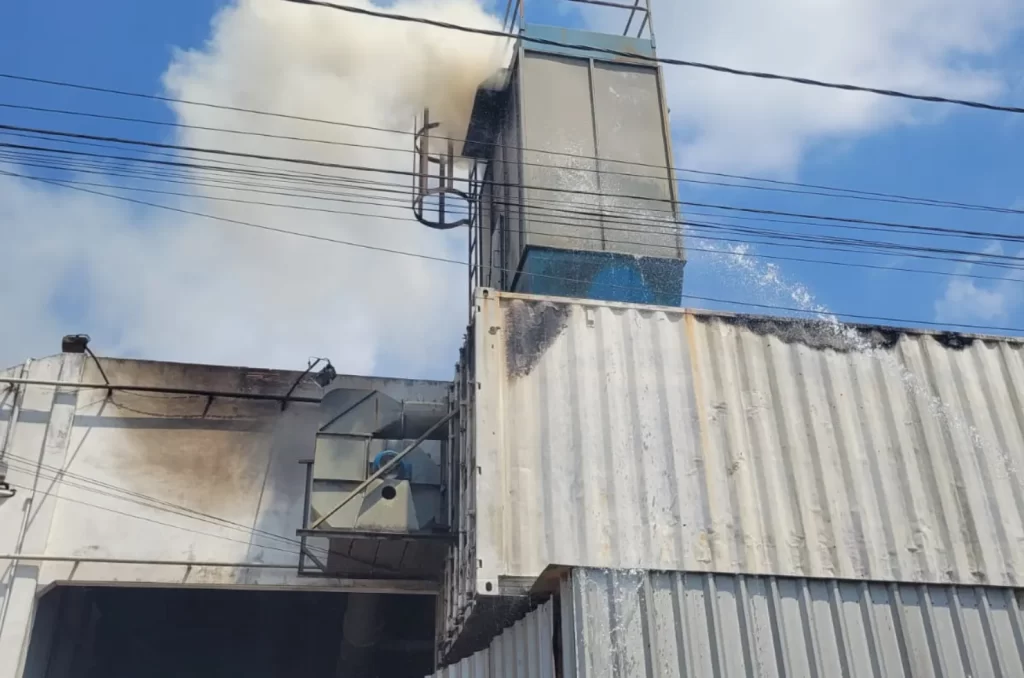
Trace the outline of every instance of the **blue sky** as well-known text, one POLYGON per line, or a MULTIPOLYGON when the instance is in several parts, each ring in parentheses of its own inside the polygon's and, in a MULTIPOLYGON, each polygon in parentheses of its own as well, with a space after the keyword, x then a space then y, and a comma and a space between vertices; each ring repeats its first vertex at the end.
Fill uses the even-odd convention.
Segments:
MULTIPOLYGON (((729 111, 695 110, 724 90, 743 92, 743 82, 719 83, 710 76, 693 84, 667 71, 678 165, 782 179, 1007 207, 1024 207, 1024 116, 925 104, 881 108, 848 116, 829 106, 819 118, 815 104, 798 109, 809 96, 822 101, 836 94, 773 83, 770 102, 750 87, 750 121, 772 120, 745 150, 708 142, 729 111), (766 156, 761 150, 778 144, 783 152, 766 156)), ((205 50, 218 0, 146 2, 116 0, 88 3, 55 0, 49 3, 17 3, 6 9, 7 25, 20 27, 0 40, 0 60, 11 72, 151 93, 163 92, 161 80, 179 49, 205 50)), ((953 278, 786 262, 778 264, 784 279, 805 285, 819 303, 839 312, 1024 328, 1022 282, 978 281, 950 289, 953 278)), ((890 44, 923 88, 931 79, 1003 103, 1024 106, 1024 47, 1019 12, 998 0, 983 0, 977 11, 990 14, 963 36, 947 37, 945 29, 920 42, 919 54, 890 44), (949 72, 970 74, 950 84, 949 72)), ((96 279, 88 265, 67 257, 50 277, 61 282, 45 287, 45 312, 53 317, 37 332, 0 346, 0 363, 53 352, 59 339, 52 332, 88 330, 114 353, 231 362, 228 348, 206 353, 201 345, 179 356, 157 354, 161 345, 120 340, 140 311, 119 315, 88 310, 96 279)), ((682 200, 1020 234, 1024 215, 1008 215, 682 185, 682 200)), ((172 121, 177 114, 163 103, 0 80, 1 101, 172 121)), ((753 286, 748 277, 699 253, 692 253, 684 290, 688 294, 792 305, 787 289, 753 286)), ((700 45, 669 11, 658 25, 661 53, 710 60, 735 59, 727 65, 772 70, 771 58, 755 64, 720 50, 716 45, 743 40, 742 26, 722 30, 714 49, 700 45)), ((163 140, 176 139, 171 129, 105 121, 81 120, 0 109, 0 120, 7 123, 163 140)), ((1006 271, 920 260, 760 246, 756 252, 962 272, 969 270, 998 276, 1006 271)), ((394 374, 405 370, 432 373, 403 356, 401 342, 377 346, 353 367, 394 374)), ((871 69, 846 68, 841 52, 816 59, 809 44, 805 75, 841 80, 871 69)), ((898 238, 899 243, 977 250, 991 244, 974 240, 915 236, 898 238)), ((582 25, 588 20, 572 7, 567 14, 537 4, 533 16, 540 22, 582 25)), ((0 312, 6 307, 26 328, 34 322, 32 307, 16 304, 11 292, 0 292, 0 312)), ((150 212, 122 206, 117 213, 143 232, 150 227, 150 212)), ((254 351, 241 359, 283 367, 281 353, 254 351)), ((809 232, 868 238, 892 237, 883 233, 813 228, 809 232)), ((768 27, 761 39, 783 51, 785 34, 768 27)), ((260 317, 256 312, 223 331, 224 335, 253 333, 244 323, 260 317)), ((940 14, 947 0, 903 0, 916 12, 931 2, 940 14)), ((326 341, 318 339, 292 362, 300 364, 326 341)), ((345 102, 338 100, 336 118, 345 117, 345 102)), ((787 229, 794 226, 749 223, 753 226, 787 229)), ((460 333, 457 320, 447 334, 454 338, 460 333)), ((891 35, 915 28, 892 26, 891 35)), ((1012 244, 1001 252, 1018 255, 1012 244)), ((451 368, 446 359, 437 376, 451 368)), ((714 31, 716 16, 706 16, 714 31)), ((62 199, 54 191, 45 200, 62 199)), ((266 266, 290 266, 284 260, 266 266)), ((725 6, 751 4, 735 0, 725 6)), ((694 301, 692 306, 717 306, 694 301)))

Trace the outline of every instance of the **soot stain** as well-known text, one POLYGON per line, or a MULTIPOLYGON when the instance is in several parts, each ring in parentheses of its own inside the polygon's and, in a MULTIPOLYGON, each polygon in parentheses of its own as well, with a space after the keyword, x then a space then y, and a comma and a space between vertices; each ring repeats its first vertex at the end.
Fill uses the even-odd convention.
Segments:
POLYGON ((516 378, 528 375, 547 350, 566 329, 572 309, 569 305, 550 302, 529 302, 515 299, 505 310, 506 351, 507 375, 516 378))
POLYGON ((760 336, 773 336, 786 343, 804 345, 814 349, 830 349, 840 353, 860 352, 867 348, 889 350, 895 347, 903 333, 897 329, 843 325, 843 334, 836 333, 836 325, 830 322, 808 319, 786 319, 755 316, 706 316, 696 315, 697 319, 702 322, 718 322, 743 328, 760 336), (860 341, 852 341, 848 333, 854 333, 860 341))
POLYGON ((976 338, 953 332, 945 332, 932 335, 935 340, 944 347, 953 350, 962 350, 971 346, 976 340, 976 338))

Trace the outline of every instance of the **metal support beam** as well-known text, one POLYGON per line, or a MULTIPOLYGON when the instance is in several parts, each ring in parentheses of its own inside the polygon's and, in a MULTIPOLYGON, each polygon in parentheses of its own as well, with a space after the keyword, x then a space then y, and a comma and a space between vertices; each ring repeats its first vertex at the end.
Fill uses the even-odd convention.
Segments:
POLYGON ((235 399, 241 399, 282 402, 319 403, 322 399, 318 397, 290 396, 286 398, 276 394, 270 394, 173 387, 118 384, 92 383, 0 377, 0 383, 35 386, 47 386, 61 388, 102 389, 114 391, 132 391, 150 393, 194 395, 235 399))

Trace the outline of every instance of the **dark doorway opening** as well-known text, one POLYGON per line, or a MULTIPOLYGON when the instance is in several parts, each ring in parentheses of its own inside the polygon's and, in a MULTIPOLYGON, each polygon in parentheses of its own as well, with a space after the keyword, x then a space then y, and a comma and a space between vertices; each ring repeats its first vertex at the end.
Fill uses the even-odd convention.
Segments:
POLYGON ((283 591, 174 588, 84 587, 56 587, 39 599, 24 678, 201 678, 245 676, 249 678, 292 677, 358 678, 380 676, 400 678, 428 675, 433 669, 434 600, 431 596, 375 595, 372 645, 360 639, 361 660, 357 669, 351 660, 351 648, 345 653, 344 629, 358 629, 360 619, 346 621, 344 614, 355 596, 364 596, 351 609, 367 610, 367 595, 305 591, 283 591))

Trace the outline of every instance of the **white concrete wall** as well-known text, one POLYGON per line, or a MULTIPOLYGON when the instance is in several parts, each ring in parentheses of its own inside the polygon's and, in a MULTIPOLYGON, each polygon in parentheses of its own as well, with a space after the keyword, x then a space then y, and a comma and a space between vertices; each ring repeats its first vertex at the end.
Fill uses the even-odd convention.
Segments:
MULTIPOLYGON (((26 385, 20 389, 20 410, 6 454, 8 478, 18 494, 0 501, 0 554, 13 554, 150 560, 153 564, 0 560, 0 678, 20 677, 38 593, 53 583, 230 586, 319 587, 373 590, 374 583, 298 578, 296 529, 301 526, 306 468, 298 461, 311 458, 319 407, 314 403, 292 403, 283 411, 279 402, 162 394, 26 385), (184 566, 158 561, 281 564, 280 569, 227 566, 184 566)), ((145 362, 103 360, 110 383, 284 394, 298 373, 145 362)), ((90 383, 103 382, 94 362, 80 355, 66 355, 30 362, 27 370, 9 369, 2 376, 90 383)), ((0 383, 0 442, 11 424, 12 398, 0 383)), ((319 387, 305 382, 294 394, 319 397, 319 387)), ((373 389, 375 380, 354 379, 353 387, 373 389)))

